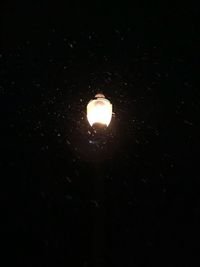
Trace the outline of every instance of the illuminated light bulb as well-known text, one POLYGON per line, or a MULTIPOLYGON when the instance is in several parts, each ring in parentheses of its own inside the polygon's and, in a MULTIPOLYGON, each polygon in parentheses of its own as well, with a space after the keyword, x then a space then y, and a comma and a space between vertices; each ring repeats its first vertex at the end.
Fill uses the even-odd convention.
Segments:
POLYGON ((87 118, 90 125, 92 126, 95 124, 99 124, 108 126, 109 125, 112 118, 112 105, 109 100, 107 100, 103 94, 97 94, 95 97, 96 99, 89 101, 88 105, 87 106, 87 118))

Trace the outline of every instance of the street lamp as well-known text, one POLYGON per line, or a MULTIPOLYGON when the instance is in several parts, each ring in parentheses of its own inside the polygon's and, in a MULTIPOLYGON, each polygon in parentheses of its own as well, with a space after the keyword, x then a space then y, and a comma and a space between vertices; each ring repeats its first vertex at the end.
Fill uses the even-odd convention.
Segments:
POLYGON ((70 148, 77 157, 85 161, 99 162, 103 161, 112 157, 117 146, 117 142, 116 119, 114 115, 112 105, 110 101, 102 94, 96 94, 95 97, 86 104, 86 113, 85 120, 83 116, 81 120, 73 120, 73 125, 71 122, 68 144, 70 148))
POLYGON ((88 105, 87 106, 87 118, 90 125, 93 126, 94 124, 105 125, 108 127, 111 121, 112 117, 112 105, 108 99, 107 100, 103 94, 96 94, 95 97, 95 99, 89 101, 88 105))

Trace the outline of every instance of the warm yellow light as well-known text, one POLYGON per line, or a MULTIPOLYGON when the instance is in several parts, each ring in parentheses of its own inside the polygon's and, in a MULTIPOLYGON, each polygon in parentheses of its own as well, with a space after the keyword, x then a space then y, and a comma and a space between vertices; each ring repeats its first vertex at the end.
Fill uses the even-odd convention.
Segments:
POLYGON ((104 95, 100 94, 95 95, 96 99, 90 101, 87 106, 87 118, 91 126, 96 123, 104 124, 108 126, 110 123, 112 116, 112 105, 109 100, 106 99, 104 95))

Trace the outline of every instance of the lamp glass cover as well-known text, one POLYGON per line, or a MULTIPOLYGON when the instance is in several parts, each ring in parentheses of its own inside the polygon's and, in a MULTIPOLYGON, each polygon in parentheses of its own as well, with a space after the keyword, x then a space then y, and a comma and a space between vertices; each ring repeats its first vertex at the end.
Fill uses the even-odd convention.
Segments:
POLYGON ((87 108, 87 117, 88 121, 91 126, 96 123, 104 124, 104 125, 108 126, 110 123, 112 116, 112 105, 109 100, 108 100, 103 97, 97 97, 97 99, 92 100, 88 103, 87 108))

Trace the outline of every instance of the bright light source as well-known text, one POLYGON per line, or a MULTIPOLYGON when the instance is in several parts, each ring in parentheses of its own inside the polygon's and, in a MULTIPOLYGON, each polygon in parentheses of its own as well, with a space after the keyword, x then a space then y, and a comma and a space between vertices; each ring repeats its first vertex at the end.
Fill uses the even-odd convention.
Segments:
POLYGON ((103 94, 97 94, 95 97, 96 99, 90 101, 87 106, 87 118, 91 126, 96 123, 104 124, 104 125, 108 126, 110 123, 112 116, 112 105, 109 100, 107 100, 103 94))

